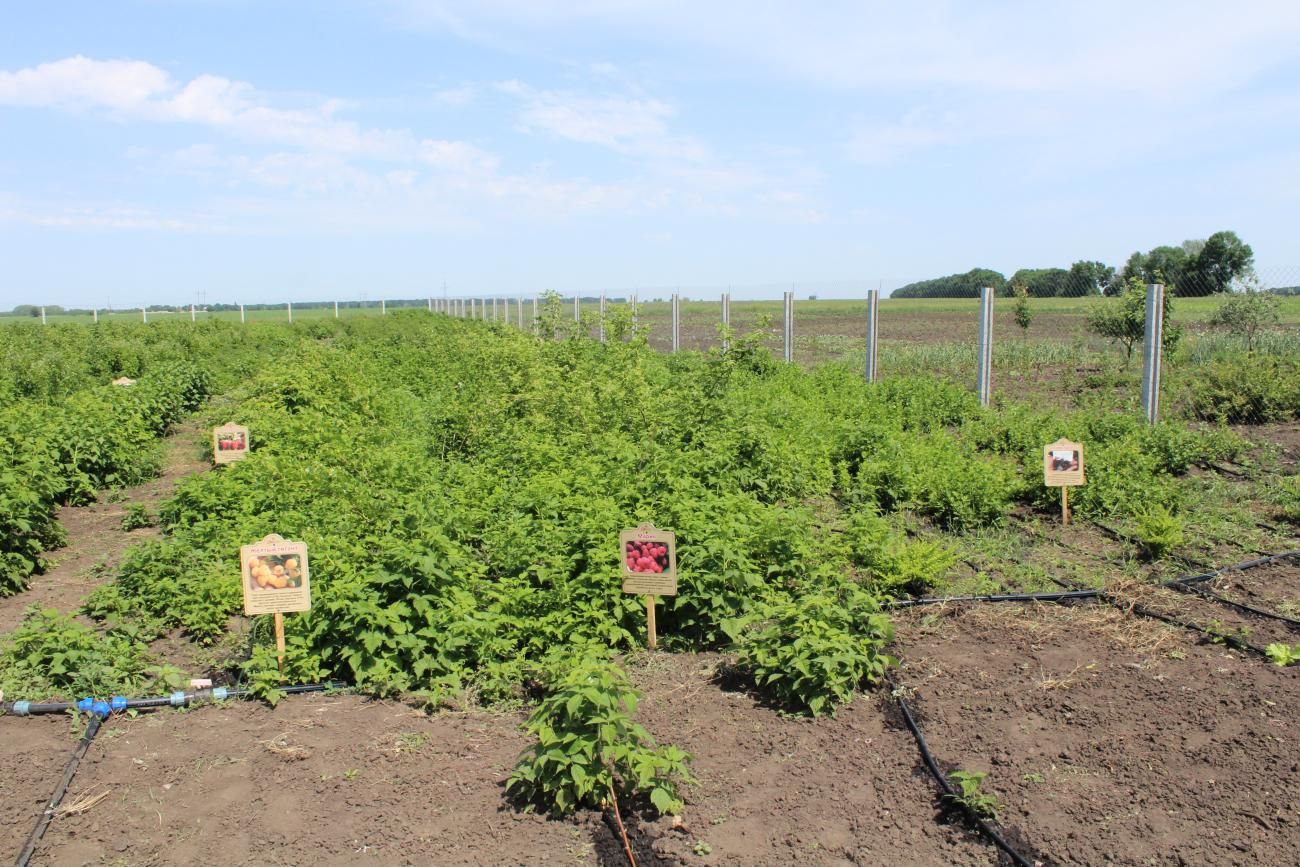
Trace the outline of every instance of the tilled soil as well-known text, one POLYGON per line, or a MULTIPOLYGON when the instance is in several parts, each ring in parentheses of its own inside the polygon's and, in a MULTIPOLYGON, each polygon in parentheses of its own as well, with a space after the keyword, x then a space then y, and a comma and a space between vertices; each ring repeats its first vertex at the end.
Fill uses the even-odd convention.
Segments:
POLYGON ((1282 669, 1251 656, 1197 640, 1195 634, 1148 619, 1126 617, 1111 606, 1056 607, 1004 605, 909 613, 902 618, 900 633, 907 657, 900 679, 914 692, 924 729, 939 759, 950 766, 990 773, 982 788, 1002 800, 1001 820, 1022 829, 1034 846, 1064 864, 1300 865, 1300 744, 1295 737, 1300 688, 1295 669, 1282 669))
MULTIPOLYGON (((912 704, 941 768, 989 772, 982 789, 1000 799, 999 823, 1029 857, 1060 864, 1300 864, 1300 743, 1293 736, 1300 700, 1297 668, 1285 669, 1207 641, 1197 634, 1102 604, 1065 606, 1001 604, 921 609, 899 615, 900 690, 912 704)), ((551 821, 511 806, 502 786, 526 740, 523 711, 424 714, 407 706, 346 695, 289 697, 274 709, 250 701, 108 720, 64 800, 71 805, 108 793, 83 813, 54 819, 34 864, 621 864, 621 846, 597 812, 551 821)), ((724 655, 638 654, 624 661, 644 697, 635 716, 657 739, 691 752, 695 777, 681 822, 624 810, 640 865, 1000 864, 994 847, 946 815, 913 741, 885 690, 858 697, 831 719, 808 720, 769 707, 729 672, 724 655)), ((0 847, 17 853, 75 744, 68 718, 0 719, 0 847)), ((1288 563, 1260 571, 1259 581, 1293 587, 1300 570, 1288 563)))

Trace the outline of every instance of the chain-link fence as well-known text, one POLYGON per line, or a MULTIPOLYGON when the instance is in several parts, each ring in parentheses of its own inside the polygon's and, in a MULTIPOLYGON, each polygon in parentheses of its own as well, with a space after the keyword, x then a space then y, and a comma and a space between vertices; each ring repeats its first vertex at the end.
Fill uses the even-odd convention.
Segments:
MULTIPOLYGON (((722 351, 727 338, 756 337, 775 357, 808 367, 840 362, 879 379, 931 375, 985 390, 991 403, 1012 399, 1064 409, 1089 403, 1142 410, 1144 390, 1159 397, 1159 412, 1210 423, 1263 424, 1300 418, 1300 268, 1272 270, 1226 280, 1212 269, 1186 269, 1168 276, 1156 269, 1165 289, 1160 377, 1146 372, 1147 290, 1153 275, 1136 274, 1126 280, 1094 262, 1092 267, 1019 271, 1009 280, 984 270, 931 281, 872 280, 813 283, 641 288, 577 295, 560 293, 559 317, 580 320, 591 339, 611 339, 633 322, 658 351, 722 351), (876 295, 874 345, 869 347, 871 295, 876 295)), ((71 322, 196 320, 291 321, 385 315, 411 309, 532 328, 544 303, 533 293, 471 297, 440 294, 424 298, 146 307, 73 311, 32 306, 14 310, 7 321, 71 322)))

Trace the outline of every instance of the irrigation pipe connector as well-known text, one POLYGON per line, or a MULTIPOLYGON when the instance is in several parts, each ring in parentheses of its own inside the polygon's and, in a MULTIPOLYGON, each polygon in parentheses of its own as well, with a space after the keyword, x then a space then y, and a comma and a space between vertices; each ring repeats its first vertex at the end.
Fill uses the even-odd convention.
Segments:
MULTIPOLYGON (((184 707, 200 703, 221 701, 248 697, 252 692, 247 689, 231 689, 218 687, 187 692, 177 691, 165 696, 141 698, 130 698, 115 696, 106 701, 87 697, 75 702, 59 702, 39 703, 27 701, 0 702, 0 712, 20 716, 62 713, 73 710, 105 717, 112 713, 120 713, 128 710, 164 707, 184 707)), ((341 681, 330 681, 325 683, 296 685, 279 688, 287 695, 346 689, 349 685, 341 681)))
POLYGON ((886 681, 903 714, 904 720, 918 747, 927 770, 938 784, 949 803, 960 808, 976 827, 1019 867, 1041 867, 1041 862, 1027 859, 1014 849, 1006 839, 980 815, 961 801, 951 784, 939 768, 922 732, 912 714, 909 705, 892 679, 887 677, 886 681))

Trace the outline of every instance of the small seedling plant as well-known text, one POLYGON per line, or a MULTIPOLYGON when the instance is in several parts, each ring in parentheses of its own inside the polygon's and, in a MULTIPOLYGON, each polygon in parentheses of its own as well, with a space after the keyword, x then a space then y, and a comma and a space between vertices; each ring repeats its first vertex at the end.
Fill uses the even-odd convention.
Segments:
POLYGON ((581 806, 603 807, 612 795, 622 798, 645 795, 660 814, 676 814, 682 810, 681 785, 695 782, 688 770, 689 756, 675 746, 658 746, 646 730, 632 720, 639 696, 622 669, 609 660, 590 653, 571 666, 531 716, 526 725, 538 742, 521 755, 506 788, 532 808, 537 807, 558 815, 568 815, 581 806))
POLYGON ((1300 644, 1294 645, 1288 645, 1284 643, 1270 643, 1266 648, 1266 652, 1271 661, 1280 666, 1289 666, 1300 662, 1300 644))
POLYGON ((943 796, 950 804, 961 807, 979 818, 987 820, 995 820, 1001 805, 996 796, 982 790, 982 784, 987 776, 987 772, 972 772, 958 769, 948 774, 948 778, 956 787, 956 792, 943 796))

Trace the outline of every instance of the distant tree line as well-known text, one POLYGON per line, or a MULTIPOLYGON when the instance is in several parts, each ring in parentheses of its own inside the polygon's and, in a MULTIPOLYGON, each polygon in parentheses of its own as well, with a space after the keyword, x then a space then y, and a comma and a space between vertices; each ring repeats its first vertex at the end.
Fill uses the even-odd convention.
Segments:
POLYGON ((893 298, 978 297, 981 287, 992 287, 999 296, 1070 297, 1101 294, 1112 296, 1121 294, 1131 278, 1146 283, 1162 282, 1178 296, 1210 295, 1230 291, 1236 283, 1254 276, 1253 250, 1232 231, 1220 231, 1203 240, 1190 240, 1177 247, 1159 246, 1146 253, 1134 252, 1120 270, 1097 261, 1077 261, 1068 268, 1027 268, 1016 271, 1010 279, 991 269, 977 268, 965 273, 912 283, 893 291, 893 298))

